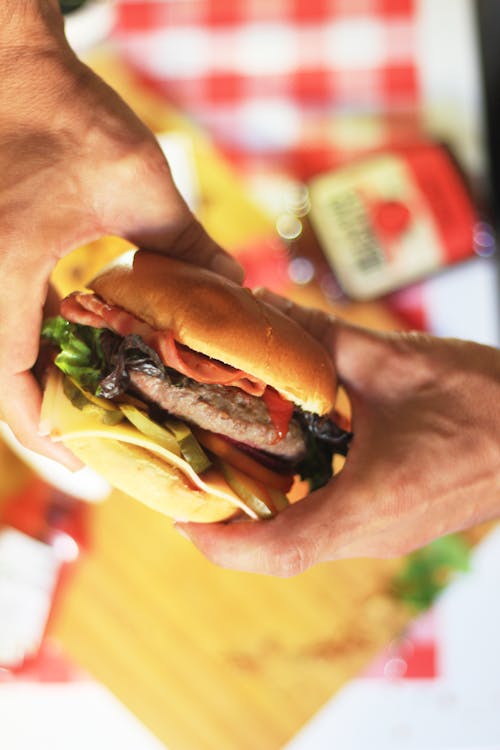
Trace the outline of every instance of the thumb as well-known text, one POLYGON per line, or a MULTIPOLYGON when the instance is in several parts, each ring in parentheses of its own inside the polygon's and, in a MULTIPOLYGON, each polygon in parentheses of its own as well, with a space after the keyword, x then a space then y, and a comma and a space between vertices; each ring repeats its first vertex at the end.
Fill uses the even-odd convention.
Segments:
POLYGON ((128 238, 135 244, 142 248, 170 256, 191 264, 200 266, 226 277, 239 284, 244 280, 244 270, 237 260, 224 250, 210 237, 202 225, 192 214, 188 213, 172 226, 165 225, 158 230, 150 231, 135 232, 128 238))
POLYGON ((219 566, 235 570, 284 577, 290 577, 301 573, 313 565, 327 559, 330 542, 332 521, 328 520, 331 513, 330 491, 321 490, 283 511, 271 520, 261 521, 237 521, 224 524, 176 523, 175 527, 182 535, 191 540, 206 557, 219 566))
POLYGON ((132 164, 128 163, 114 182, 118 186, 106 210, 106 231, 124 238, 141 248, 167 255, 210 269, 239 283, 243 280, 244 272, 239 263, 212 239, 192 213, 175 185, 167 162, 157 142, 150 140, 135 156, 132 164))
POLYGON ((373 380, 373 373, 377 371, 386 360, 391 348, 391 342, 396 341, 397 333, 378 331, 365 328, 316 308, 306 307, 278 295, 266 289, 260 289, 255 293, 263 302, 276 308, 294 320, 314 338, 322 344, 332 357, 339 378, 351 397, 353 393, 369 388, 373 380))

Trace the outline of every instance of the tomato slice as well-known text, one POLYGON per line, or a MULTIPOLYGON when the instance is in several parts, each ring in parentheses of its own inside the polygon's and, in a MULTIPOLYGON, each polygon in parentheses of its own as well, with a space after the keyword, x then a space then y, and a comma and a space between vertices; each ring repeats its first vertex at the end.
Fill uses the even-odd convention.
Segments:
POLYGON ((208 450, 223 460, 237 469, 267 486, 281 491, 285 493, 289 491, 293 483, 294 475, 287 475, 279 474, 262 465, 256 460, 239 449, 219 435, 196 427, 192 427, 192 432, 201 444, 208 450))
POLYGON ((272 423, 276 430, 277 434, 276 443, 283 439, 287 434, 294 407, 293 403, 287 400, 278 393, 274 388, 267 386, 262 396, 265 403, 272 423))

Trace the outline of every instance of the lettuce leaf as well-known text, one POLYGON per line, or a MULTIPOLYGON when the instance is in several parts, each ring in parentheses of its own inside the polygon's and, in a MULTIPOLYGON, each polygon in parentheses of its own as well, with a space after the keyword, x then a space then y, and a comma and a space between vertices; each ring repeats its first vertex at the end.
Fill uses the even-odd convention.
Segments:
POLYGON ((393 578, 391 587, 393 596, 398 599, 403 601, 416 611, 423 611, 430 607, 437 597, 446 586, 456 572, 464 572, 469 569, 470 557, 470 548, 464 538, 456 534, 440 537, 424 547, 413 552, 406 558, 405 563, 401 571, 393 578))
POLYGON ((101 345, 101 337, 104 330, 69 322, 62 317, 58 316, 44 321, 41 333, 42 339, 61 349, 54 361, 57 367, 64 373, 75 379, 81 386, 92 393, 95 393, 100 382, 104 375, 106 367, 105 357, 101 345))
POLYGON ((45 321, 41 334, 42 338, 61 349, 54 362, 61 371, 72 378, 85 390, 100 397, 111 399, 126 391, 130 384, 130 371, 140 371, 152 376, 168 380, 167 370, 156 352, 147 345, 136 335, 121 336, 105 328, 97 328, 69 322, 60 316, 45 321))

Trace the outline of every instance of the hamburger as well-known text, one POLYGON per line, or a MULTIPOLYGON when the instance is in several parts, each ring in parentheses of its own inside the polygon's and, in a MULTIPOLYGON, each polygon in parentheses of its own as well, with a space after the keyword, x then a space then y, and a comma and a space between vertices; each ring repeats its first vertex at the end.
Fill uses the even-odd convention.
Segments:
POLYGON ((254 296, 250 290, 210 271, 164 256, 142 250, 129 252, 101 271, 87 286, 87 290, 74 292, 61 302, 60 315, 44 322, 41 341, 54 352, 45 384, 41 421, 41 430, 69 447, 81 460, 105 477, 113 486, 177 520, 208 522, 224 520, 243 513, 254 519, 271 517, 288 505, 288 495, 296 478, 308 481, 311 490, 323 485, 331 478, 333 453, 346 453, 351 435, 326 417, 334 407, 337 386, 333 364, 322 347, 295 322, 254 296))

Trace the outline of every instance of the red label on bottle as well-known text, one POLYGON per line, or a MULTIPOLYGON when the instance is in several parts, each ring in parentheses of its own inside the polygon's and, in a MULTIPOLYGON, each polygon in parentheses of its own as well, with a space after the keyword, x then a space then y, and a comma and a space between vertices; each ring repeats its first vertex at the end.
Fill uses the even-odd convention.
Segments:
POLYGON ((460 174, 445 150, 432 145, 408 151, 404 156, 422 193, 425 197, 434 218, 442 241, 444 265, 462 260, 470 256, 473 251, 473 236, 474 226, 478 220, 476 212, 460 174))
POLYGON ((311 219, 324 252, 345 292, 356 299, 368 299, 387 294, 422 278, 449 264, 470 256, 473 252, 473 232, 477 217, 461 176, 447 152, 439 146, 423 145, 382 153, 364 161, 356 162, 333 173, 319 177, 310 184, 311 219))

